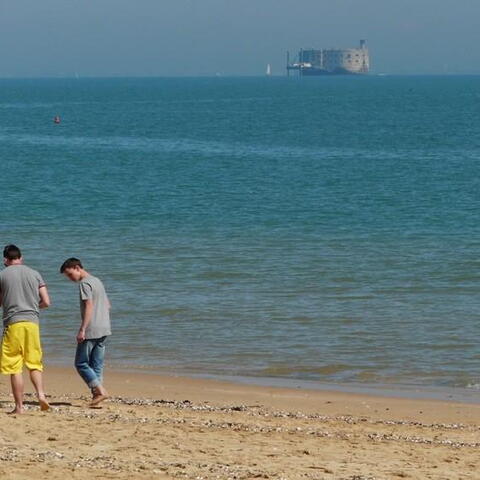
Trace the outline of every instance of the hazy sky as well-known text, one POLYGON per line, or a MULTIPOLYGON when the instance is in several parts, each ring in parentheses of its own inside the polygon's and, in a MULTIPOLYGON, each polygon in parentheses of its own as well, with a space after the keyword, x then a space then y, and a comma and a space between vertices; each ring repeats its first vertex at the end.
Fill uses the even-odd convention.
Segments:
POLYGON ((177 0, 0 0, 0 76, 44 76, 73 75, 76 71, 82 76, 138 75, 212 75, 218 72, 227 75, 263 75, 267 64, 271 62, 273 74, 284 74, 285 51, 297 52, 302 47, 344 47, 357 45, 360 38, 366 38, 371 54, 372 70, 378 73, 480 73, 480 0, 177 0))

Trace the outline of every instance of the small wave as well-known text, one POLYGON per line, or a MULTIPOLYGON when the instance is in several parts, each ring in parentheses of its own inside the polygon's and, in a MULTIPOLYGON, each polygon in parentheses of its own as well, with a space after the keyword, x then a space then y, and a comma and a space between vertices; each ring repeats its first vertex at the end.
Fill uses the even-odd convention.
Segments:
POLYGON ((480 383, 470 383, 465 387, 468 389, 476 390, 480 391, 480 383))
POLYGON ((232 157, 256 156, 277 158, 282 157, 303 157, 307 155, 315 155, 326 153, 304 147, 251 145, 236 143, 228 143, 191 139, 128 137, 82 137, 76 136, 68 137, 44 135, 10 134, 4 132, 0 137, 1 143, 23 144, 50 147, 67 147, 104 150, 131 150, 143 152, 166 153, 178 153, 214 155, 221 155, 232 157))
POLYGON ((266 376, 286 376, 302 374, 310 374, 327 375, 331 375, 353 369, 350 365, 340 364, 329 364, 331 365, 319 366, 297 366, 293 367, 289 366, 274 366, 265 368, 261 373, 266 376))
POLYGON ((240 279, 244 278, 246 279, 251 277, 247 272, 219 271, 212 271, 210 272, 204 272, 200 273, 196 276, 198 279, 209 280, 227 280, 240 279))
MULTIPOLYGON (((278 159, 283 158, 301 158, 310 157, 332 159, 339 158, 344 159, 381 158, 384 159, 402 159, 409 151, 365 150, 330 147, 319 148, 315 147, 247 144, 236 142, 224 142, 183 138, 156 138, 117 136, 107 137, 91 137, 18 134, 9 133, 4 131, 0 135, 0 141, 4 144, 18 144, 51 147, 62 147, 79 149, 114 150, 118 151, 123 150, 151 153, 181 153, 194 155, 223 156, 231 158, 241 158, 249 156, 278 159)), ((367 294, 366 298, 371 298, 367 294)))

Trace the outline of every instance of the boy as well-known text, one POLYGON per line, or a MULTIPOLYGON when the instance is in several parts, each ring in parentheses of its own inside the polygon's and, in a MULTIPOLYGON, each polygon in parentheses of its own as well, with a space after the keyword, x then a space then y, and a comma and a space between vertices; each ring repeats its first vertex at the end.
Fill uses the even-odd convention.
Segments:
POLYGON ((3 253, 5 269, 0 273, 0 303, 3 308, 3 317, 4 331, 0 356, 0 373, 10 375, 12 391, 15 402, 15 407, 11 414, 23 414, 23 400, 24 384, 22 372, 24 364, 29 371, 31 381, 36 391, 41 410, 46 411, 49 407, 44 390, 42 375, 43 368, 39 326, 39 310, 50 307, 50 301, 46 285, 41 276, 38 272, 24 265, 20 249, 14 245, 7 245, 4 249, 3 253))
POLYGON ((79 374, 92 391, 92 399, 90 406, 95 407, 109 397, 103 385, 103 370, 106 339, 111 333, 109 309, 110 311, 110 304, 103 285, 99 279, 89 274, 84 268, 80 260, 76 258, 69 258, 61 265, 60 272, 70 280, 79 284, 81 319, 81 325, 77 335, 77 346, 75 358, 75 366, 79 374))

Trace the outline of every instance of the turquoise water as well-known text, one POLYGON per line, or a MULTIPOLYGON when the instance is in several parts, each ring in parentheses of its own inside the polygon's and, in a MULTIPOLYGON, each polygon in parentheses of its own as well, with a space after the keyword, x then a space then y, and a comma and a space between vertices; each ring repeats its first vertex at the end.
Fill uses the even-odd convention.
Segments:
POLYGON ((2 169, 0 243, 14 242, 23 248, 26 263, 44 273, 54 304, 42 319, 47 363, 70 363, 79 319, 76 287, 57 274, 65 257, 80 256, 89 271, 103 279, 112 300, 114 332, 108 354, 111 367, 135 366, 180 373, 287 378, 346 384, 452 386, 476 388, 480 381, 480 259, 480 77, 317 78, 0 80, 0 154, 2 169), (54 114, 63 117, 61 125, 53 125, 54 114))

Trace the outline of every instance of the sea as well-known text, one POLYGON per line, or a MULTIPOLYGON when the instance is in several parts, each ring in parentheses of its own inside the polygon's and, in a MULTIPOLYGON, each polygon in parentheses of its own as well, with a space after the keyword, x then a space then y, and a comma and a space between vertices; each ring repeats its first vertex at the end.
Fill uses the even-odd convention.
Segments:
POLYGON ((54 304, 40 318, 46 364, 72 365, 79 317, 78 287, 58 273, 61 263, 70 256, 81 258, 87 271, 103 280, 111 300, 113 331, 106 354, 108 367, 158 373, 235 379, 268 384, 407 389, 454 389, 475 392, 480 389, 480 76, 373 76, 357 77, 285 77, 0 79, 0 157, 1 173, 0 244, 15 243, 22 249, 26 264, 42 272, 54 304))

